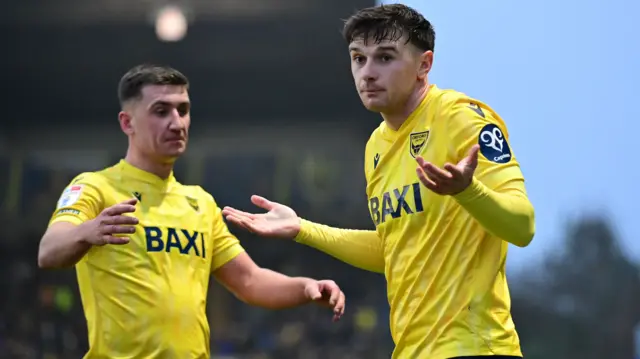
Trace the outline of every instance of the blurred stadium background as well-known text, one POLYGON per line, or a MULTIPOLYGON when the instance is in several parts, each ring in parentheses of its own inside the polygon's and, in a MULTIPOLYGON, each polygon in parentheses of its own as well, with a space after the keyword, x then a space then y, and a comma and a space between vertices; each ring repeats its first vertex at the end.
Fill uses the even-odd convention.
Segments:
MULTIPOLYGON (((365 199, 361 157, 366 140, 380 118, 363 110, 352 85, 340 31, 341 23, 354 9, 374 5, 370 0, 193 0, 168 9, 159 1, 92 0, 58 0, 54 2, 26 0, 3 3, 0 27, 6 50, 0 60, 3 71, 3 120, 0 126, 0 155, 1 255, 0 358, 80 359, 87 345, 85 324, 73 270, 41 271, 36 268, 37 244, 62 188, 76 173, 106 167, 122 157, 127 144, 116 123, 117 104, 116 87, 120 76, 135 63, 154 62, 172 65, 191 77, 193 108, 192 136, 188 155, 177 164, 176 175, 183 183, 200 184, 221 204, 250 209, 249 195, 258 193, 293 206, 304 217, 338 226, 371 228, 365 199)), ((630 359, 636 351, 635 328, 640 318, 640 283, 637 264, 626 259, 607 220, 595 217, 571 221, 562 237, 566 248, 546 260, 543 270, 510 274, 514 313, 527 359, 630 359)), ((240 240, 259 264, 290 274, 332 278, 342 285, 348 297, 348 312, 343 321, 333 325, 327 312, 311 306, 277 313, 248 307, 214 284, 210 292, 209 310, 214 358, 239 359, 389 358, 392 347, 388 326, 384 278, 349 267, 311 249, 289 243, 261 240, 239 231, 240 240)))

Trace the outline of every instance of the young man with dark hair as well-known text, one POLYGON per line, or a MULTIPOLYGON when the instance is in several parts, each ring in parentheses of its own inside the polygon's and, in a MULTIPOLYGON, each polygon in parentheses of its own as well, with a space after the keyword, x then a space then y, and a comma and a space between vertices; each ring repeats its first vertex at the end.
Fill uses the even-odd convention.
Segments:
POLYGON ((129 144, 126 157, 118 164, 101 171, 79 174, 64 191, 40 244, 38 263, 43 268, 75 266, 89 331, 89 351, 84 358, 210 358, 209 327, 205 310, 209 280, 211 274, 240 299, 250 304, 272 309, 293 307, 314 301, 332 308, 335 321, 344 313, 345 296, 333 281, 289 277, 257 266, 229 231, 213 198, 199 186, 186 186, 177 182, 172 173, 173 163, 186 151, 190 122, 190 105, 187 78, 177 70, 163 66, 141 65, 133 68, 122 77, 118 91, 122 109, 118 116, 122 131, 128 136, 129 144))
POLYGON ((291 208, 257 196, 252 196, 252 202, 269 212, 262 214, 253 214, 226 207, 222 212, 228 220, 258 235, 290 239, 314 247, 356 267, 386 274, 391 331, 396 346, 393 358, 404 359, 424 358, 445 359, 466 357, 517 358, 522 356, 519 340, 510 312, 510 300, 505 271, 508 242, 523 248, 529 244, 534 234, 534 210, 527 196, 520 167, 510 148, 505 123, 489 106, 460 92, 440 89, 427 81, 432 66, 435 37, 434 28, 420 13, 406 6, 398 4, 373 7, 361 10, 346 21, 343 34, 349 46, 352 72, 357 90, 365 107, 382 115, 383 121, 372 133, 365 150, 365 173, 370 214, 376 227, 375 231, 338 229, 300 219, 291 208))

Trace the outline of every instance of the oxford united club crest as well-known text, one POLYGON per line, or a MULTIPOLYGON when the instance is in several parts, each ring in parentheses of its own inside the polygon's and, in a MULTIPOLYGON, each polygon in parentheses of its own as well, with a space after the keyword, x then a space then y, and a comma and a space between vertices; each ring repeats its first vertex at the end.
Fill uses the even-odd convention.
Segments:
POLYGON ((199 211, 199 207, 197 199, 192 197, 186 196, 186 199, 188 203, 195 211, 199 211))
POLYGON ((410 134, 409 145, 410 146, 409 150, 412 157, 415 158, 420 154, 425 146, 429 136, 430 131, 428 129, 427 131, 412 133, 410 134))

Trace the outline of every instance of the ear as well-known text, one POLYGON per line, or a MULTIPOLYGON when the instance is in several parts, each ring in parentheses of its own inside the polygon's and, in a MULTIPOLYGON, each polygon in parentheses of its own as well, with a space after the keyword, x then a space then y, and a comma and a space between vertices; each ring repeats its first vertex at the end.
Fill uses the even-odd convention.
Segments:
POLYGON ((419 63, 418 75, 417 76, 419 80, 424 80, 427 76, 431 69, 433 62, 433 55, 434 57, 433 51, 429 50, 420 54, 419 63))
POLYGON ((123 132, 128 135, 132 135, 134 133, 133 118, 130 112, 124 110, 119 112, 118 117, 118 121, 119 119, 120 126, 123 132))

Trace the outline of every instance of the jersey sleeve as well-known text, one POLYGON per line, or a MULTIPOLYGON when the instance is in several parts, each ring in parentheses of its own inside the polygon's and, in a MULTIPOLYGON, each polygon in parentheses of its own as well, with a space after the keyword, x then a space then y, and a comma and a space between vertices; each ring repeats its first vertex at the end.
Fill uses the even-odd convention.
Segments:
POLYGON ((499 116, 487 106, 483 104, 461 100, 454 105, 449 123, 449 132, 453 138, 451 142, 454 147, 455 157, 458 161, 466 156, 473 145, 478 144, 480 148, 478 166, 475 172, 475 177, 491 189, 502 191, 512 190, 521 192, 525 195, 524 179, 519 164, 515 158, 509 143, 508 134, 505 124, 499 116))
POLYGON ((479 145, 478 165, 471 185, 465 190, 454 197, 487 231, 509 242, 519 246, 526 246, 531 240, 535 231, 533 207, 528 199, 520 166, 513 155, 506 126, 500 117, 486 105, 465 100, 460 100, 453 106, 448 125, 455 158, 457 162, 464 158, 475 143, 479 145))
POLYGON ((212 239, 213 247, 211 270, 211 273, 221 267, 241 253, 245 251, 235 236, 230 232, 226 223, 223 218, 221 210, 215 202, 213 201, 214 208, 211 239, 212 239))
POLYGON ((317 249, 335 258, 355 267, 369 271, 380 273, 384 273, 385 269, 384 243, 375 230, 359 230, 335 228, 302 219, 300 231, 294 240, 299 243, 304 244, 317 249))
POLYGON ((103 197, 99 187, 100 180, 99 175, 92 173, 82 173, 73 179, 67 187, 63 190, 49 223, 49 226, 58 222, 69 222, 77 225, 94 218, 103 210, 103 197))

